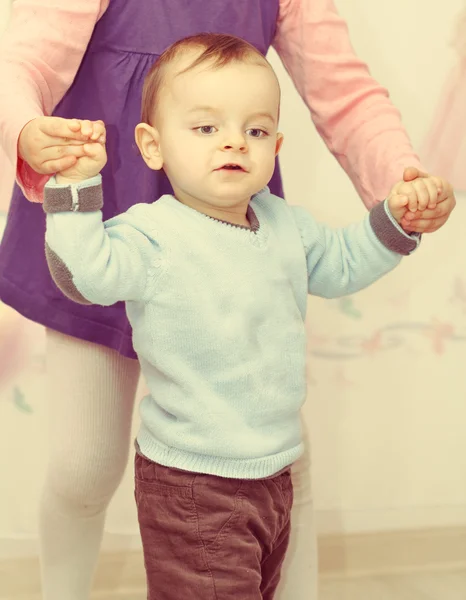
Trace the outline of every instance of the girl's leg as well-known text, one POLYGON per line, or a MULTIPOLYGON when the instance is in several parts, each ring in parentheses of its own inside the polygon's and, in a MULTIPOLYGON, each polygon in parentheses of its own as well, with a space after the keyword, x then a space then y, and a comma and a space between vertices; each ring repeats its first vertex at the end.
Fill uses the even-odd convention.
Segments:
POLYGON ((139 377, 139 365, 137 361, 123 357, 113 350, 69 337, 47 329, 47 364, 50 456, 40 515, 41 562, 44 600, 88 600, 93 575, 102 538, 106 508, 120 482, 127 463, 129 449, 134 399, 139 377))
POLYGON ((307 435, 305 439, 305 453, 294 465, 292 471, 292 479, 294 490, 294 503, 291 516, 291 534, 289 546, 281 572, 281 579, 276 596, 277 600, 317 600, 318 596, 317 540, 313 508, 310 466, 310 444, 307 435))

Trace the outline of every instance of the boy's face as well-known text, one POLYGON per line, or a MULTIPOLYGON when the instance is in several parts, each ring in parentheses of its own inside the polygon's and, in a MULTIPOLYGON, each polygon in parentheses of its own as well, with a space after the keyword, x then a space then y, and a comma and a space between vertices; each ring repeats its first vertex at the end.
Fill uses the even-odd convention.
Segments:
POLYGON ((275 158, 281 144, 282 135, 277 133, 280 93, 276 76, 268 65, 253 59, 249 62, 234 62, 217 69, 213 68, 208 64, 202 64, 184 73, 180 73, 194 61, 198 54, 192 52, 180 57, 166 75, 164 84, 158 95, 154 124, 160 156, 159 168, 163 167, 179 200, 198 209, 209 206, 229 210, 249 202, 251 196, 267 185, 273 174, 275 158))

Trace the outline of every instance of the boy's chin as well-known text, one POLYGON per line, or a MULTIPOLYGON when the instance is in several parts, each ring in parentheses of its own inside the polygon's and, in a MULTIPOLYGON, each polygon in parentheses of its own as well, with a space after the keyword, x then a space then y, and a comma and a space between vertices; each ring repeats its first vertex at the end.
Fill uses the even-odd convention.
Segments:
POLYGON ((266 187, 267 183, 259 182, 252 186, 239 186, 223 187, 223 189, 217 189, 211 193, 211 198, 218 198, 219 203, 224 204, 229 203, 233 204, 239 200, 243 200, 246 198, 250 199, 266 187))

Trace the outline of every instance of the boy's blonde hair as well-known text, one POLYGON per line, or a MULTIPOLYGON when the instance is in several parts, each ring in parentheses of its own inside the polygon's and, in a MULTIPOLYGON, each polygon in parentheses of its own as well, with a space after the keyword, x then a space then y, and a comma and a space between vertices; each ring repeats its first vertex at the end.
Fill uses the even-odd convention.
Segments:
POLYGON ((242 39, 228 34, 201 33, 180 40, 173 44, 161 54, 149 71, 144 82, 142 104, 141 121, 150 125, 157 99, 157 95, 161 88, 166 69, 178 55, 184 51, 199 48, 205 49, 188 67, 180 72, 186 72, 206 62, 211 62, 214 69, 222 67, 232 62, 256 58, 258 63, 268 64, 265 58, 254 46, 242 39))

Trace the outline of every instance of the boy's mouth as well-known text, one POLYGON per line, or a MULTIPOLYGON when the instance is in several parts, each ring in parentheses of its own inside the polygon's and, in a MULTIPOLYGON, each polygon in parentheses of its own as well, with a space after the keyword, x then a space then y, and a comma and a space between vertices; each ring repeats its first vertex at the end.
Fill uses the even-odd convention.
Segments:
POLYGON ((234 163, 228 163, 214 170, 218 171, 222 170, 233 171, 239 171, 246 172, 246 171, 241 165, 234 163))

